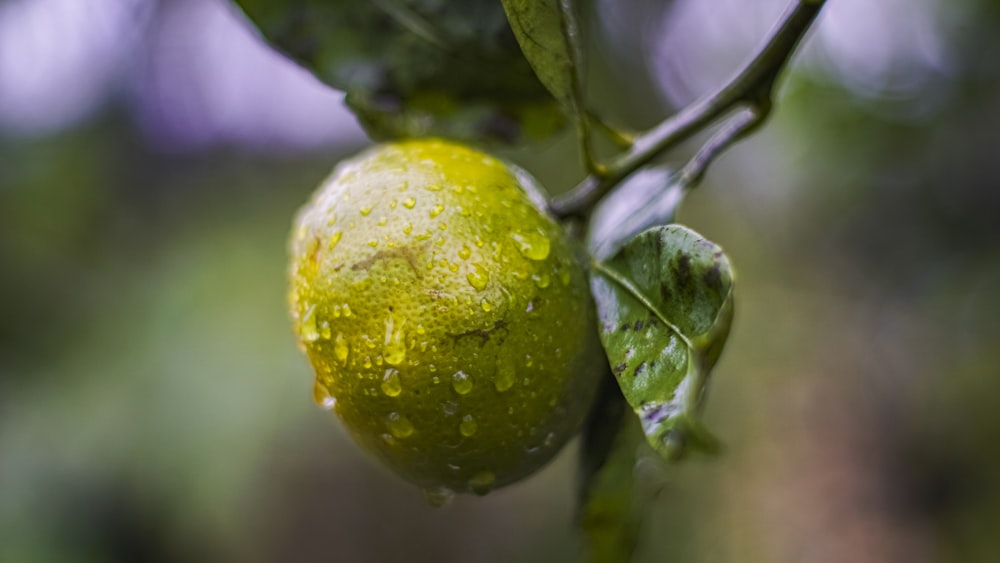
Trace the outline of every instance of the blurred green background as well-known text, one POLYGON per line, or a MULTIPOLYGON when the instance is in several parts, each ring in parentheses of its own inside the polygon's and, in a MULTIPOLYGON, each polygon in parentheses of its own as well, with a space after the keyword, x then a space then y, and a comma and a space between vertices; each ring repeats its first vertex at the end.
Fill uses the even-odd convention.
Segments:
MULTIPOLYGON (((337 160, 367 144, 339 97, 264 47, 236 10, 218 0, 0 0, 0 562, 121 561, 574 561, 582 545, 573 528, 574 445, 534 478, 482 498, 460 498, 444 509, 431 509, 419 493, 363 457, 331 416, 311 403, 311 371, 294 344, 285 306, 285 242, 292 214, 337 160)), ((773 121, 722 159, 685 206, 682 220, 726 248, 738 271, 737 323, 716 373, 705 419, 728 446, 717 460, 693 460, 664 471, 640 467, 663 484, 644 527, 638 562, 990 562, 1000 560, 1000 72, 1000 5, 990 0, 832 0, 784 84, 773 121)), ((782 11, 782 0, 594 1, 594 96, 615 121, 645 127, 725 79, 782 11)), ((508 152, 558 192, 582 176, 572 140, 508 152)), ((678 163, 693 145, 670 157, 678 163)))

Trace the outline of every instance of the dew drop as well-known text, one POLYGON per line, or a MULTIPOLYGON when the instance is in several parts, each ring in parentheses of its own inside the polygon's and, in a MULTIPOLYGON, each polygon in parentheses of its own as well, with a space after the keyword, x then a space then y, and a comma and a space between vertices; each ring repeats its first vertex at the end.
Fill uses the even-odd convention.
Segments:
POLYGON ((346 365, 349 354, 349 348, 346 340, 342 333, 338 333, 334 341, 334 351, 336 358, 346 365))
POLYGON ((395 446, 397 443, 396 439, 390 434, 384 432, 381 436, 382 440, 388 445, 393 446, 395 446))
POLYGON ((390 432, 395 438, 402 439, 411 436, 415 430, 411 422, 404 416, 396 412, 391 412, 387 418, 387 426, 390 432))
POLYGON ((411 197, 409 197, 403 201, 403 206, 408 209, 413 209, 416 203, 416 202, 415 198, 411 197))
POLYGON ((405 321, 401 323, 394 320, 392 316, 389 316, 386 322, 386 329, 384 343, 384 357, 386 362, 391 365, 396 366, 400 365, 405 359, 406 354, 405 335, 403 328, 405 321))
POLYGON ((488 471, 480 471, 473 476, 468 482, 472 492, 478 495, 485 495, 491 491, 495 483, 495 473, 488 471))
POLYGON ((542 289, 546 288, 551 284, 550 276, 546 273, 539 274, 533 274, 531 277, 534 282, 536 286, 542 289))
POLYGON ((445 206, 442 204, 436 204, 429 213, 429 218, 434 218, 440 215, 444 210, 445 206))
POLYGON ((320 338, 320 334, 317 328, 315 310, 315 305, 311 305, 308 309, 300 325, 300 333, 302 338, 307 342, 313 342, 320 338))
POLYGON ((463 245, 462 250, 461 248, 458 252, 459 259, 466 260, 471 256, 471 250, 467 245, 463 245))
POLYGON ((435 192, 443 190, 443 186, 439 184, 431 184, 424 187, 429 191, 433 191, 435 192))
POLYGON ((320 326, 320 336, 325 340, 329 340, 331 337, 331 329, 328 321, 323 321, 320 326))
POLYGON ((521 233, 521 232, 510 232, 510 236, 514 241, 519 252, 525 257, 531 260, 538 261, 544 260, 549 256, 550 250, 550 240, 545 236, 536 232, 521 233))
POLYGON ((330 394, 328 389, 317 380, 314 382, 313 395, 314 400, 319 406, 325 410, 330 410, 334 408, 336 404, 336 399, 330 394))
POLYGON ((559 278, 561 283, 564 287, 569 285, 571 280, 570 270, 564 268, 559 271, 559 278))
POLYGON ((386 396, 392 397, 396 397, 400 395, 402 388, 398 370, 390 368, 386 371, 381 384, 381 389, 386 396))
POLYGON ((329 249, 332 250, 335 248, 340 241, 344 233, 337 231, 332 234, 330 238, 329 249))
POLYGON ((423 492, 426 500, 432 507, 439 508, 445 506, 453 499, 455 493, 450 489, 443 487, 439 487, 437 488, 425 489, 423 492))
POLYGON ((457 371, 452 377, 452 386, 456 393, 460 395, 465 395, 472 391, 474 384, 472 377, 462 371, 457 371))
POLYGON ((367 242, 368 246, 372 247, 374 248, 378 246, 378 240, 376 239, 372 239, 367 242))
POLYGON ((359 209, 361 216, 367 216, 371 213, 372 209, 372 207, 370 206, 366 206, 359 209))
POLYGON ((481 307, 484 312, 490 312, 492 309, 492 305, 485 299, 484 298, 481 302, 481 307))
POLYGON ((407 235, 411 234, 411 233, 413 229, 412 223, 408 223, 404 226, 403 231, 403 233, 407 235))
POLYGON ((365 359, 363 363, 364 368, 368 369, 372 367, 373 365, 372 361, 370 356, 365 356, 365 359))
POLYGON ((502 392, 509 390, 514 385, 516 377, 515 367, 508 357, 498 357, 496 363, 496 374, 494 383, 497 391, 502 392))
POLYGON ((385 216, 381 216, 383 217, 380 217, 377 223, 378 226, 385 226, 387 223, 387 219, 385 216))
POLYGON ((350 304, 344 303, 342 307, 342 313, 345 318, 347 317, 351 317, 352 316, 352 312, 349 306, 349 305, 350 304))
POLYGON ((459 430, 462 436, 467 437, 471 437, 475 435, 478 428, 478 424, 475 419, 471 414, 467 414, 462 419, 459 425, 459 430))
POLYGON ((466 275, 467 280, 476 290, 481 291, 486 287, 489 280, 489 275, 485 268, 479 263, 472 264, 472 268, 466 275))

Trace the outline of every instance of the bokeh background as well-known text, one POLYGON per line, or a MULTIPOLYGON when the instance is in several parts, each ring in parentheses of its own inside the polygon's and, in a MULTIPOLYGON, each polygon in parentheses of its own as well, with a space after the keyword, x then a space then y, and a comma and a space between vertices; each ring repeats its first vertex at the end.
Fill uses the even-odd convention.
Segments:
MULTIPOLYGON (((285 307, 285 242, 292 214, 338 159, 368 143, 338 95, 266 48, 236 10, 221 0, 0 0, 0 562, 122 561, 317 561, 358 562, 575 561, 581 546, 573 527, 575 445, 534 478, 483 498, 461 498, 433 510, 416 491, 363 457, 330 415, 312 404, 310 369, 293 342, 285 307)), ((681 219, 725 247, 738 270, 738 310, 730 344, 716 372, 705 420, 728 445, 720 459, 689 461, 663 471, 636 560, 643 562, 990 562, 1000 560, 1000 38, 1000 6, 992 0, 832 0, 782 86, 776 113, 763 131, 726 154, 686 204, 681 219)), ((756 45, 783 9, 783 0, 603 1, 592 6, 596 48, 591 88, 606 114, 633 127, 648 126, 723 80, 756 45)), ((524 164, 556 192, 582 176, 571 138, 505 154, 524 164)), ((694 144, 669 156, 680 163, 694 144)))

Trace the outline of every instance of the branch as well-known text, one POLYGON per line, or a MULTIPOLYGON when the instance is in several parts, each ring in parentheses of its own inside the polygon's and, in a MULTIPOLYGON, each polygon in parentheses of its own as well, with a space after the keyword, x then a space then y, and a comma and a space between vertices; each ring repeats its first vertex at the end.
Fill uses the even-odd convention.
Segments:
POLYGON ((827 0, 794 0, 758 51, 723 87, 693 103, 648 132, 638 137, 632 147, 609 163, 601 176, 591 173, 574 189, 550 202, 551 211, 558 217, 584 216, 589 214, 595 204, 625 178, 666 151, 678 145, 738 106, 747 106, 758 117, 755 123, 712 151, 705 166, 720 152, 734 141, 762 123, 768 114, 777 78, 827 0))
POLYGON ((682 170, 678 182, 686 189, 690 189, 696 186, 700 182, 711 163, 727 149, 737 141, 747 136, 759 127, 766 119, 770 110, 770 105, 762 104, 761 106, 744 109, 723 128, 711 137, 685 166, 682 170))

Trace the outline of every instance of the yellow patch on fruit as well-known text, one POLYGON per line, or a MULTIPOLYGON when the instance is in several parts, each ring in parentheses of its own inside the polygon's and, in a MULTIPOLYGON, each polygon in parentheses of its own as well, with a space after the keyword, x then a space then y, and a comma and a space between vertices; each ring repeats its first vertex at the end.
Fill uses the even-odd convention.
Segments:
POLYGON ((334 410, 359 444, 401 476, 426 490, 430 499, 446 498, 450 491, 482 494, 527 476, 549 461, 579 428, 592 401, 605 360, 600 347, 587 280, 574 244, 544 210, 544 201, 527 174, 481 152, 441 140, 417 140, 380 145, 340 164, 296 217, 291 244, 290 307, 297 336, 316 372, 314 395, 320 404, 334 410))

